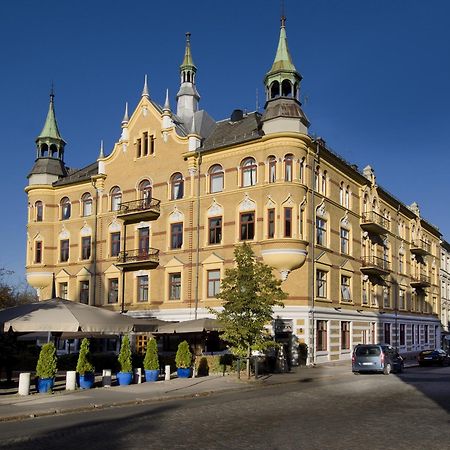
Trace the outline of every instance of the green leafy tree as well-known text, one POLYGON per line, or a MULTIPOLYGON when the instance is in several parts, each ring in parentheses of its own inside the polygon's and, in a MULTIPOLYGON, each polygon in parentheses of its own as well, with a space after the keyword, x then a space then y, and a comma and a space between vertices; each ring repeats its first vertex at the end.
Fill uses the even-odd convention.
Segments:
POLYGON ((120 351, 118 359, 119 363, 121 367, 121 372, 132 372, 132 357, 130 343, 129 339, 127 335, 125 335, 122 340, 120 351))
POLYGON ((178 346, 178 347, 175 359, 176 364, 177 368, 187 368, 191 367, 192 359, 192 354, 189 348, 189 345, 187 341, 182 341, 178 346))
POLYGON ((36 368, 36 375, 40 378, 52 378, 56 375, 57 369, 57 362, 56 349, 53 343, 51 342, 42 346, 36 368))
POLYGON ((94 372, 94 367, 91 362, 91 358, 90 354, 89 345, 90 344, 89 339, 85 338, 82 341, 79 354, 77 363, 76 370, 80 375, 85 375, 86 372, 94 372))
POLYGON ((143 365, 145 370, 159 370, 159 364, 157 344, 156 339, 152 338, 147 341, 145 359, 144 357, 143 365))
POLYGON ((272 320, 273 307, 277 306, 284 307, 282 300, 288 296, 281 288, 281 281, 275 278, 270 267, 258 261, 249 244, 245 243, 236 248, 234 253, 236 266, 226 270, 224 278, 221 283, 221 289, 217 297, 222 300, 223 310, 219 312, 212 310, 223 326, 222 338, 231 345, 231 350, 236 356, 247 356, 247 376, 250 376, 250 358, 252 350, 262 350, 275 344, 264 327, 272 320))
POLYGON ((17 286, 11 286, 7 281, 6 283, 5 278, 14 274, 14 272, 7 269, 3 267, 0 267, 0 309, 11 307, 31 302, 38 301, 38 298, 35 291, 30 286, 25 283, 17 286))

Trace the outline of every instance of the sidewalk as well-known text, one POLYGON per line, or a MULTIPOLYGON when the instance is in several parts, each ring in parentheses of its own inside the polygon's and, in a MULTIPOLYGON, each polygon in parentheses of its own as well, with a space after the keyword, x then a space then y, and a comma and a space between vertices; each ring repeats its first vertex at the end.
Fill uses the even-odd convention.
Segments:
MULTIPOLYGON (((52 394, 39 394, 33 393, 28 396, 20 396, 16 394, 6 394, 0 395, 0 421, 18 420, 49 415, 82 411, 119 406, 123 406, 174 399, 190 398, 225 391, 251 389, 256 387, 305 381, 326 381, 334 377, 351 374, 350 362, 327 363, 312 367, 298 367, 288 373, 268 374, 262 375, 256 379, 247 380, 243 371, 240 380, 234 375, 212 375, 204 377, 182 379, 174 378, 169 381, 160 381, 153 383, 134 384, 126 386, 99 387, 88 390, 79 390, 73 391, 57 390, 52 394)), ((65 383, 59 383, 63 389, 65 383)))

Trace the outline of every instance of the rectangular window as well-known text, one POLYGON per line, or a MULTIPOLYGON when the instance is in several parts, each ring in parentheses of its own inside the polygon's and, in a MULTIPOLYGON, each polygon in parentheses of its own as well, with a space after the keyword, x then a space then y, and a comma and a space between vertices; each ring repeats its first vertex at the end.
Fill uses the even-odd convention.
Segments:
POLYGON ((342 322, 341 323, 341 349, 344 350, 350 349, 350 322, 348 321, 344 321, 342 322))
POLYGON ((87 237, 82 237, 81 247, 82 245, 81 259, 84 260, 90 259, 91 255, 91 237, 89 236, 87 237))
POLYGON ((213 218, 209 218, 209 244, 219 244, 221 243, 222 235, 222 217, 215 217, 213 218))
POLYGON ((403 253, 399 253, 399 273, 404 273, 404 255, 403 253))
POLYGON ((403 289, 399 289, 399 308, 400 310, 404 310, 406 309, 405 298, 405 292, 403 289))
POLYGON ((146 275, 142 276, 138 276, 137 278, 138 292, 138 301, 141 302, 147 302, 148 300, 148 290, 149 288, 148 277, 149 276, 146 275))
POLYGON ((147 156, 148 154, 149 147, 148 136, 148 132, 144 132, 143 135, 143 156, 147 156))
POLYGON ((292 237, 292 208, 284 208, 284 237, 292 237))
POLYGON ((340 249, 341 253, 345 254, 349 254, 349 232, 347 229, 341 228, 340 231, 340 249))
POLYGON ((142 257, 146 258, 148 256, 149 248, 149 230, 148 226, 143 228, 139 228, 138 233, 138 246, 139 256, 142 257))
POLYGON ((390 292, 390 288, 386 286, 384 287, 383 288, 383 307, 385 308, 389 308, 391 307, 390 292))
POLYGON ((428 344, 429 340, 429 329, 428 325, 424 325, 424 344, 428 344))
POLYGON ((274 238, 275 232, 275 209, 271 208, 273 209, 268 209, 267 213, 268 215, 268 238, 274 238))
POLYGON ((316 273, 316 296, 320 298, 327 298, 327 272, 321 270, 317 270, 316 273))
POLYGON ((316 323, 316 350, 319 351, 327 351, 328 346, 327 345, 327 321, 322 320, 318 320, 316 323))
POLYGON ((171 225, 171 249, 178 249, 182 248, 183 240, 183 223, 174 223, 172 224, 171 225))
POLYGON ((254 239, 255 225, 255 212, 250 212, 248 213, 241 213, 240 218, 240 240, 250 240, 254 239))
POLYGON ((219 292, 220 290, 220 270, 209 270, 207 273, 207 284, 208 282, 207 289, 207 294, 208 298, 215 298, 219 292))
POLYGON ((115 233, 111 233, 110 241, 111 243, 111 256, 114 257, 118 256, 120 252, 120 232, 113 232, 115 233))
POLYGON ((142 155, 142 152, 141 139, 137 139, 136 142, 137 156, 139 159, 142 155))
POLYGON ((400 334, 399 339, 401 347, 402 346, 406 345, 406 337, 405 328, 405 324, 400 324, 400 334))
POLYGON ((389 323, 385 323, 384 326, 384 340, 385 344, 391 344, 391 324, 389 323))
POLYGON ((118 278, 113 278, 108 280, 108 303, 112 304, 118 302, 118 291, 119 287, 118 278))
POLYGON ((42 202, 38 201, 40 202, 36 202, 36 221, 38 222, 42 222, 43 220, 43 206, 42 202))
POLYGON ((368 282, 367 280, 363 280, 362 285, 362 305, 367 305, 369 304, 368 293, 368 282))
POLYGON ((36 241, 35 244, 35 263, 41 263, 42 261, 42 241, 36 241))
POLYGON ((154 140, 155 142, 155 140, 153 135, 150 135, 149 138, 149 152, 152 156, 154 154, 155 146, 154 140))
POLYGON ((414 345, 416 344, 415 338, 416 340, 416 333, 415 326, 413 323, 411 326, 411 344, 414 345))
POLYGON ((179 300, 181 297, 181 273, 172 273, 170 274, 169 275, 169 299, 172 300, 179 300))
POLYGON ((87 304, 89 303, 89 281, 87 280, 80 282, 80 303, 87 304))
POLYGON ((418 325, 416 325, 416 344, 420 344, 420 326, 418 325))
POLYGON ((316 244, 319 245, 326 246, 326 222, 324 219, 316 217, 316 244))
POLYGON ((350 277, 345 275, 341 275, 341 293, 342 301, 345 302, 351 302, 351 290, 350 285, 351 279, 350 277))
POLYGON ((59 284, 59 297, 63 299, 68 299, 68 283, 66 282, 62 282, 60 283, 59 284))
POLYGON ((69 240, 67 239, 65 239, 60 241, 60 261, 63 262, 67 262, 69 259, 69 240))

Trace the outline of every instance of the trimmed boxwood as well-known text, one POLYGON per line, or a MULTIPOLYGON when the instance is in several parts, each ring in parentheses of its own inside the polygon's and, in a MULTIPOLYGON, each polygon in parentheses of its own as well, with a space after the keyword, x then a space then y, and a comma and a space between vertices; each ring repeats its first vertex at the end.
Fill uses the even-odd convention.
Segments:
POLYGON ((57 372, 57 361, 56 350, 54 344, 50 342, 42 346, 36 368, 36 375, 40 378, 54 378, 57 372))
POLYGON ((175 360, 177 368, 189 368, 191 367, 192 359, 192 354, 189 348, 189 346, 188 342, 184 340, 178 345, 178 349, 176 355, 175 360))
POLYGON ((145 357, 143 362, 143 366, 145 370, 159 370, 159 364, 157 344, 155 338, 150 338, 147 342, 146 348, 146 352, 145 357))
POLYGON ((91 357, 89 349, 89 339, 85 338, 82 341, 79 354, 77 363, 76 370, 80 375, 84 375, 84 374, 89 372, 94 373, 95 369, 91 361, 91 357))
POLYGON ((132 372, 132 357, 130 343, 129 339, 127 335, 125 335, 122 340, 120 351, 118 358, 118 362, 119 362, 121 368, 121 372, 132 372))

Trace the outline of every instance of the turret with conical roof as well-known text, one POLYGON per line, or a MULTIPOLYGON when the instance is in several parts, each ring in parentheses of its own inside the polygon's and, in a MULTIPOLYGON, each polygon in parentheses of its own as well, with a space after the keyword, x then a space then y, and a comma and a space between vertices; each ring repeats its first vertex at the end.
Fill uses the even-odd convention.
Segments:
POLYGON ((29 184, 50 184, 59 178, 68 175, 64 163, 64 148, 66 143, 61 136, 57 123, 54 107, 54 94, 52 89, 50 96, 50 101, 47 116, 42 131, 36 139, 36 158, 35 163, 29 175, 29 184))
POLYGON ((200 95, 199 95, 195 85, 195 81, 197 69, 193 62, 190 45, 190 33, 186 33, 186 45, 184 58, 180 68, 180 88, 177 94, 177 115, 184 123, 189 130, 190 123, 194 114, 198 109, 198 103, 200 99, 200 95))
POLYGON ((302 77, 293 63, 288 47, 286 31, 286 18, 282 15, 281 22, 280 33, 277 50, 271 69, 266 75, 264 80, 266 96, 266 100, 265 111, 263 117, 263 129, 265 133, 284 131, 298 131, 306 134, 309 126, 309 122, 302 110, 299 100, 299 88, 302 77))

